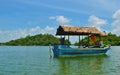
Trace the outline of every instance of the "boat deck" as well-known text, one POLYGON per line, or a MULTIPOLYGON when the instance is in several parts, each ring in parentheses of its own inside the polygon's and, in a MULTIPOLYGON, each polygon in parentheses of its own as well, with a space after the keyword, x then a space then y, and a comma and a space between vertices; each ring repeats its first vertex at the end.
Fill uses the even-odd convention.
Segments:
MULTIPOLYGON (((78 50, 103 50, 107 48, 109 48, 109 46, 107 46, 103 48, 96 48, 88 47, 90 48, 87 47, 85 48, 81 46, 82 47, 73 46, 61 45, 56 47, 58 47, 58 49, 71 50, 75 50, 73 49, 78 50)), ((54 45, 54 47, 55 47, 55 46, 54 45)))

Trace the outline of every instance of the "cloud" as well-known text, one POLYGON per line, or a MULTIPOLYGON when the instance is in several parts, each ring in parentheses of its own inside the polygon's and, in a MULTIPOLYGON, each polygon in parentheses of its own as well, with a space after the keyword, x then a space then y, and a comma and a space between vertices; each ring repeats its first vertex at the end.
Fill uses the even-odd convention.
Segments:
POLYGON ((38 26, 36 26, 36 27, 28 29, 23 29, 11 30, 13 31, 5 30, 7 31, 0 30, 0 42, 6 42, 12 40, 17 39, 21 37, 24 37, 28 35, 32 35, 41 34, 39 33, 43 34, 48 33, 52 34, 56 31, 54 29, 56 28, 48 26, 47 26, 44 28, 43 29, 38 26))
POLYGON ((115 19, 120 19, 120 9, 118 10, 114 13, 112 17, 115 19))
POLYGON ((33 32, 36 32, 40 30, 41 30, 39 26, 34 27, 36 28, 32 28, 27 31, 33 32))
POLYGON ((114 13, 112 17, 115 19, 112 24, 113 28, 112 33, 119 34, 120 35, 119 31, 120 33, 120 9, 118 10, 114 13))
POLYGON ((107 21, 98 17, 94 15, 91 15, 88 20, 89 25, 92 26, 100 28, 102 26, 107 24, 107 21))
POLYGON ((45 31, 51 31, 55 29, 52 27, 46 26, 45 31))
POLYGON ((70 20, 69 19, 64 17, 65 16, 57 16, 56 21, 62 24, 66 24, 70 22, 70 20))
POLYGON ((71 20, 63 16, 52 16, 48 18, 54 20, 60 24, 68 24, 70 21, 71 20))
POLYGON ((112 33, 117 34, 119 34, 120 36, 120 20, 115 20, 112 24, 113 28, 112 33))

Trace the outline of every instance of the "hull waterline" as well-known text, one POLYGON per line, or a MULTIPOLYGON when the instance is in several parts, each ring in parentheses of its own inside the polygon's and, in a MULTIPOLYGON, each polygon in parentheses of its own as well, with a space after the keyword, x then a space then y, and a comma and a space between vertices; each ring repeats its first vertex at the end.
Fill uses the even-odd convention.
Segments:
POLYGON ((110 48, 110 45, 109 47, 101 48, 72 48, 68 46, 54 46, 53 50, 54 56, 55 57, 70 57, 83 56, 96 55, 101 55, 106 53, 110 48))

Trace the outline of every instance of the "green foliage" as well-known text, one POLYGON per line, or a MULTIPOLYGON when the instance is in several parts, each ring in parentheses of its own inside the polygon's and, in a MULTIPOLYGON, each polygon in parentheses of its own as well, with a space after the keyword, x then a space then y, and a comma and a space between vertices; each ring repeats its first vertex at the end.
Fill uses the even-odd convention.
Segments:
MULTIPOLYGON (((3 44, 0 45, 9 45, 13 46, 11 45, 18 46, 31 46, 35 45, 38 46, 36 45, 48 46, 49 44, 53 45, 57 44, 55 45, 59 45, 60 43, 60 38, 54 37, 53 35, 49 34, 38 34, 34 36, 31 36, 29 35, 24 38, 20 38, 16 40, 12 40, 3 44)), ((65 40, 66 45, 67 44, 69 44, 71 43, 67 40, 65 40)))
MULTIPOLYGON (((60 44, 60 40, 62 39, 56 37, 51 34, 38 34, 34 36, 31 36, 29 35, 24 38, 20 38, 16 40, 12 40, 8 42, 4 43, 0 43, 0 45, 9 45, 14 46, 12 45, 19 46, 29 46, 33 45, 31 46, 35 45, 39 45, 46 46, 50 44, 53 45, 59 45, 60 44)), ((120 36, 115 35, 117 34, 108 33, 108 36, 104 37, 101 38, 101 40, 107 44, 114 45, 120 45, 120 36)), ((88 43, 88 37, 86 37, 82 40, 81 41, 80 43, 76 42, 75 45, 80 45, 78 44, 82 45, 86 45, 84 44, 88 43)), ((65 41, 65 45, 70 45, 71 44, 70 41, 66 40, 65 41)), ((91 45, 93 45, 95 43, 90 40, 89 43, 91 45)), ((99 37, 97 37, 97 40, 99 40, 99 37)))
POLYGON ((115 34, 110 33, 109 32, 108 37, 104 38, 106 40, 106 44, 107 43, 111 45, 120 45, 120 36, 115 35, 115 34))
MULTIPOLYGON (((120 36, 115 35, 117 34, 108 33, 108 36, 102 37, 101 38, 102 41, 107 44, 109 44, 113 46, 116 45, 120 45, 120 36)), ((88 41, 88 37, 85 37, 80 43, 80 45, 85 45, 83 44, 88 43, 87 39, 88 41)), ((94 42, 90 40, 89 43, 91 45, 95 44, 94 43, 94 42)), ((78 41, 77 43, 76 41, 75 45, 79 45, 78 41)), ((97 38, 98 41, 100 38, 98 37, 97 38)))

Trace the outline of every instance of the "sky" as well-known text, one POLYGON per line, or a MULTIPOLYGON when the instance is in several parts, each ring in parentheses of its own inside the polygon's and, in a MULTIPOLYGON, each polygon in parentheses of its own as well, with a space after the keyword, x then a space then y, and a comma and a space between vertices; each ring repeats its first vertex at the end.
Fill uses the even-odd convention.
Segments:
POLYGON ((27 36, 28 35, 34 35, 42 33, 43 34, 47 33, 55 35, 57 29, 59 25, 81 26, 93 26, 98 28, 99 29, 108 33, 111 32, 115 34, 120 35, 120 0, 0 0, 0 42, 5 42, 23 37, 27 36))

